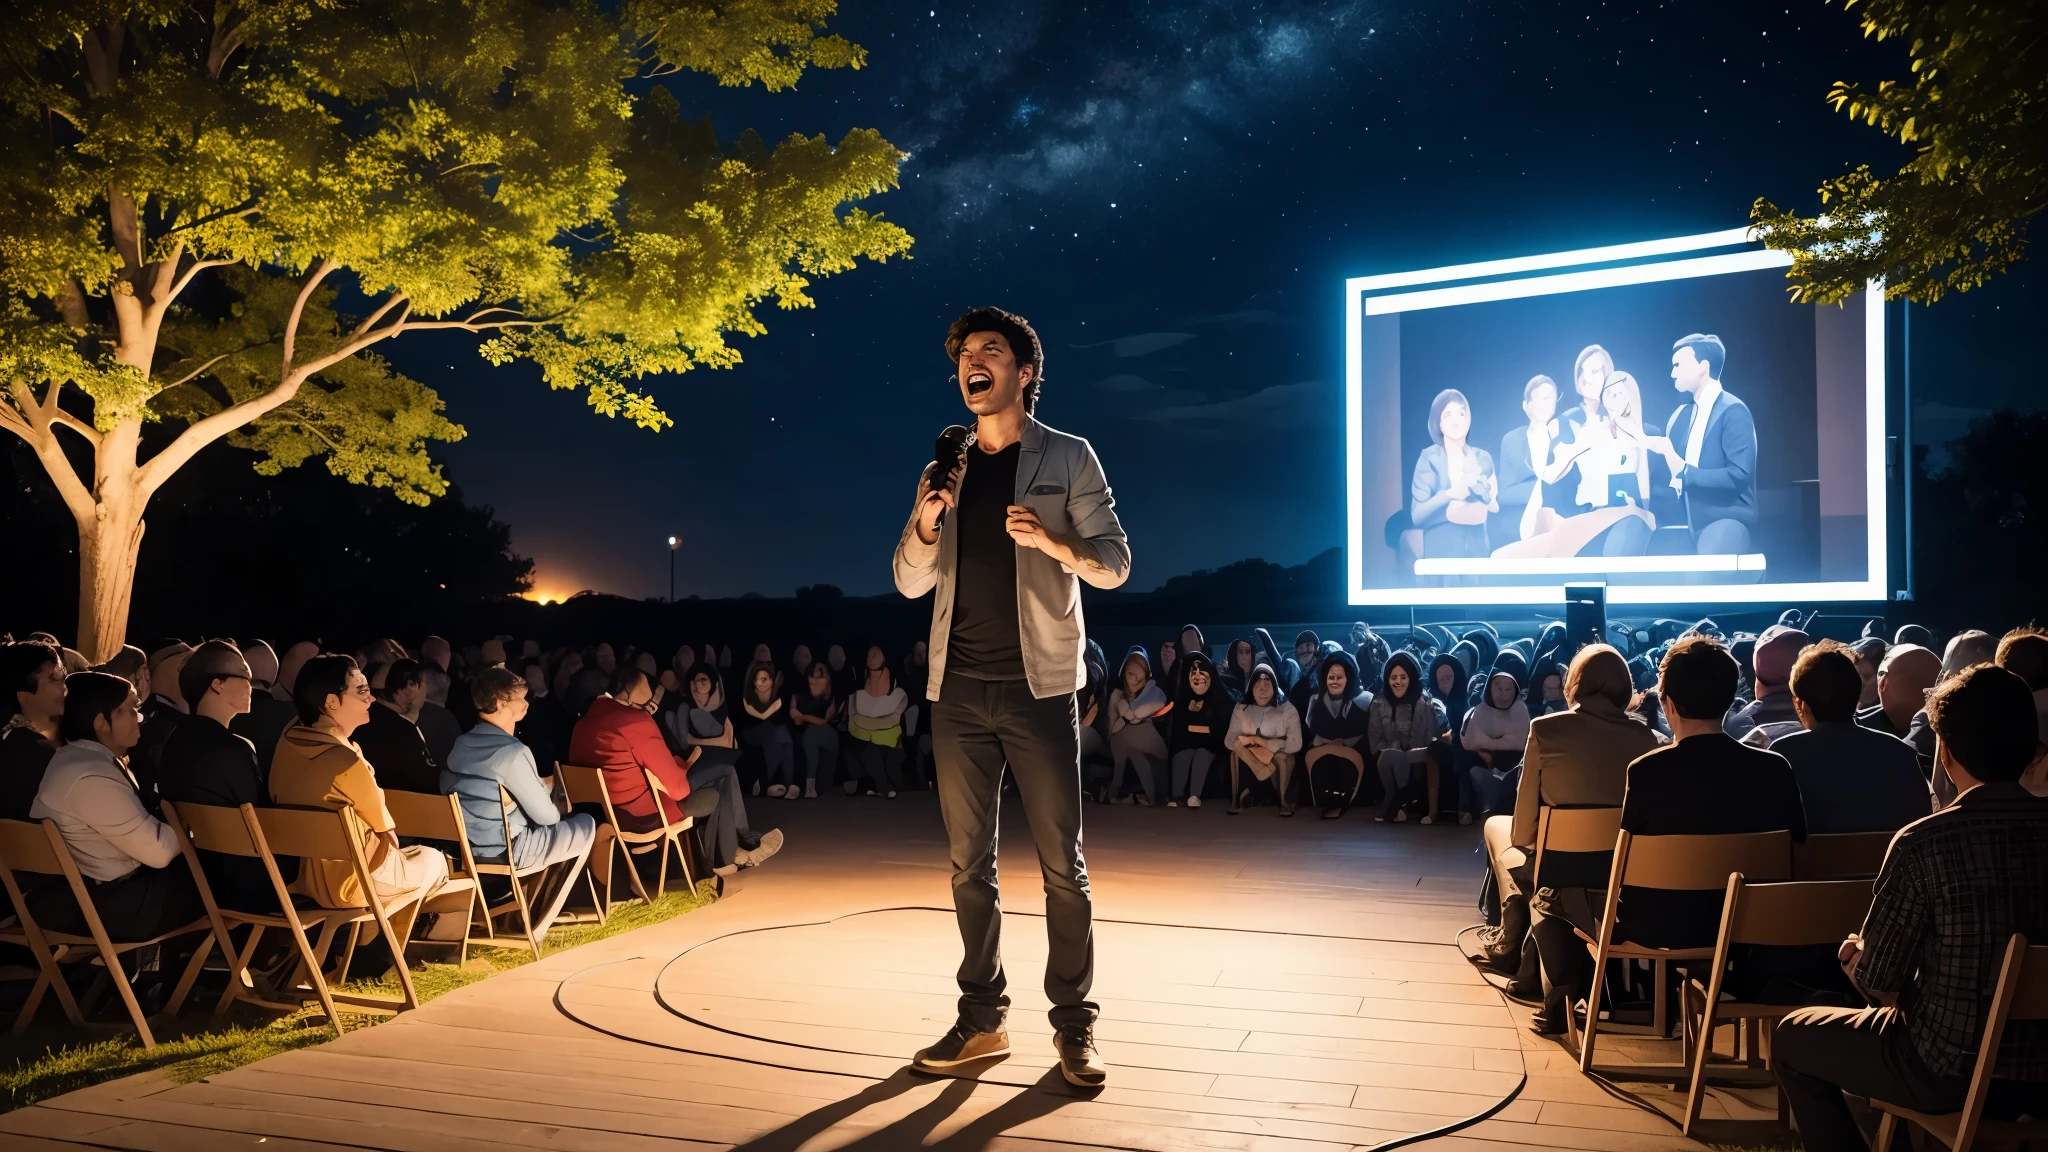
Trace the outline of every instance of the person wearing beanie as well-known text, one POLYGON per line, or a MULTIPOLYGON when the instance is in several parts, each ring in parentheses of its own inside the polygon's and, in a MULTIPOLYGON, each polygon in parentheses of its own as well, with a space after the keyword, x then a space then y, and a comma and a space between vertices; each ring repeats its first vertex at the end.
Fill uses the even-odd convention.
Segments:
POLYGON ((1782 623, 1766 629, 1757 639, 1750 658, 1754 677, 1756 697, 1753 702, 1730 713, 1724 720, 1723 729, 1728 735, 1756 747, 1768 748, 1773 739, 1802 729, 1789 685, 1792 669, 1802 651, 1814 642, 1807 633, 1782 623))
MULTIPOLYGON (((233 722, 250 711, 254 677, 240 650, 228 641, 212 640, 192 652, 180 670, 180 694, 192 704, 192 710, 169 736, 163 749, 158 785, 163 800, 231 808, 266 803, 265 777, 252 741, 231 731, 233 722)), ((201 863, 217 899, 223 906, 246 912, 278 912, 276 896, 262 862, 252 858, 200 852, 201 863)))

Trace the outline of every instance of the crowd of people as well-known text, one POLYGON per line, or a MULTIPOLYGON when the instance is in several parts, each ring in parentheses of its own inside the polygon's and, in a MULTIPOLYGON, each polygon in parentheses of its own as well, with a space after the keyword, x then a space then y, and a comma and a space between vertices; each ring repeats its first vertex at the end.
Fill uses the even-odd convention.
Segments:
MULTIPOLYGON (((1843 643, 1810 636, 1796 610, 1759 635, 1727 634, 1711 620, 1613 627, 1609 643, 1571 645, 1559 624, 1510 641, 1488 626, 1421 626, 1383 634, 1359 623, 1340 641, 1302 630, 1283 651, 1264 628, 1218 644, 1192 624, 1153 649, 1133 645, 1113 667, 1092 640, 1076 699, 1084 788, 1094 800, 1166 807, 1317 808, 1330 820, 1361 804, 1386 823, 1480 822, 1500 917, 1483 935, 1479 962, 1510 977, 1509 992, 1540 1003, 1535 1028, 1560 1033, 1595 973, 1578 933, 1596 929, 1605 874, 1557 872, 1532 891, 1531 862, 1542 807, 1619 806, 1623 828, 1640 836, 1783 830, 1805 835, 1899 830, 1866 932, 1834 954, 1752 963, 1729 984, 1740 995, 1821 1006, 1779 1028, 1780 1069, 1803 1131, 1844 1133, 1839 1095, 1880 1070, 1936 1095, 1952 1089, 1974 1041, 1960 1004, 1985 997, 1994 934, 2048 936, 2048 633, 1961 631, 1942 645, 1916 625, 1843 643), (1956 917, 1938 907, 1982 891, 1981 915, 1956 917), (1889 1031, 1856 1012, 1905 1014, 1889 1031)), ((700 855, 720 876, 764 862, 782 846, 779 830, 754 831, 747 802, 808 800, 830 791, 887 798, 933 785, 923 642, 893 662, 884 647, 794 646, 786 663, 767 646, 683 645, 668 657, 603 642, 576 649, 496 637, 460 649, 432 635, 412 649, 385 638, 351 653, 220 640, 127 648, 97 667, 41 634, 0 648, 11 713, 0 735, 0 818, 55 820, 114 940, 146 940, 199 915, 199 900, 158 801, 354 808, 367 832, 363 851, 380 896, 414 908, 450 874, 442 849, 397 838, 383 798, 391 790, 456 795, 475 857, 529 867, 580 863, 591 851, 599 812, 567 809, 542 782, 559 762, 601 768, 617 822, 633 833, 694 817, 700 855)), ((1711 944, 1720 914, 1718 894, 1628 893, 1621 939, 1664 948, 1711 944)), ((208 881, 223 904, 260 911, 277 899, 259 862, 206 858, 208 881)), ((292 880, 293 892, 327 905, 361 902, 346 861, 313 861, 292 880)), ((1999 1073, 2029 1086, 2048 1079, 2048 1033, 2015 1025, 1999 1073)), ((68 892, 49 886, 29 895, 38 921, 65 931, 79 926, 68 892)), ((560 913, 570 885, 559 882, 538 901, 542 928, 560 913)), ((428 940, 462 930, 427 920, 418 930, 428 940)))

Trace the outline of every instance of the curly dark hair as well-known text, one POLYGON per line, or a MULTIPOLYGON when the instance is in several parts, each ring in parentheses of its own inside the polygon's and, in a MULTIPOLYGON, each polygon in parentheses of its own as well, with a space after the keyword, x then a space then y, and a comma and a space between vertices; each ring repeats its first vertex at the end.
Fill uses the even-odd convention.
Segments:
POLYGON ((1033 328, 1023 317, 996 307, 972 308, 951 323, 948 330, 945 347, 949 362, 957 365, 961 349, 968 337, 977 332, 996 332, 1004 337, 1020 367, 1028 363, 1033 369, 1031 381, 1023 388, 1023 403, 1028 414, 1033 411, 1043 382, 1044 360, 1042 345, 1033 328))

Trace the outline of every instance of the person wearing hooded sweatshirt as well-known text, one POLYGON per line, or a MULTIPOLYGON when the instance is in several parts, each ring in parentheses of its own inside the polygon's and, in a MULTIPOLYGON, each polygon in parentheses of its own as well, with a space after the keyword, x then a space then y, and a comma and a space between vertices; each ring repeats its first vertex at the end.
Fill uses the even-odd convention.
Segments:
POLYGON ((1372 696, 1360 687, 1354 659, 1342 651, 1326 654, 1311 673, 1303 677, 1320 685, 1304 707, 1305 763, 1311 800, 1322 805, 1324 819, 1338 819, 1355 798, 1365 775, 1365 760, 1361 748, 1367 737, 1368 717, 1372 696))
POLYGON ((1168 758, 1166 745, 1153 718, 1170 706, 1165 693, 1152 676, 1149 658, 1141 645, 1128 650, 1121 667, 1120 680, 1108 697, 1110 716, 1109 742, 1115 770, 1105 799, 1113 801, 1120 797, 1126 765, 1132 766, 1143 791, 1138 801, 1149 805, 1159 802, 1168 758))
POLYGON ((1183 676, 1168 717, 1169 731, 1168 749, 1171 768, 1171 806, 1184 797, 1188 807, 1197 809, 1214 763, 1226 753, 1225 742, 1235 705, 1222 686, 1214 664, 1205 651, 1197 651, 1182 659, 1183 676))
POLYGON ((1183 626, 1178 635, 1177 649, 1182 661, 1176 665, 1170 683, 1170 694, 1177 700, 1186 681, 1187 667, 1184 661, 1186 657, 1198 652, 1211 659, 1212 676, 1217 672, 1206 639, 1198 626, 1191 623, 1183 626))
POLYGON ((1254 662, 1266 664, 1275 670, 1276 680, 1284 693, 1300 675, 1301 669, 1281 651, 1268 630, 1262 627, 1253 629, 1254 662))
POLYGON ((1513 808, 1512 792, 1519 779, 1519 767, 1528 736, 1530 717, 1518 683, 1511 673, 1499 670, 1489 678, 1484 697, 1468 713, 1463 724, 1461 741, 1465 754, 1465 765, 1482 819, 1513 808))
POLYGON ((1240 787, 1240 768, 1247 769, 1257 780, 1275 779, 1280 816, 1293 815, 1289 794, 1293 765, 1303 743, 1299 714, 1280 695, 1277 678, 1270 667, 1261 663, 1252 669, 1244 698, 1236 705, 1224 744, 1232 753, 1230 768, 1232 797, 1228 813, 1239 814, 1247 789, 1240 787))
POLYGON ((1226 689, 1241 702, 1246 699, 1251 677, 1257 663, 1251 641, 1242 638, 1231 642, 1226 651, 1226 658, 1220 671, 1226 689))
MULTIPOLYGON (((1446 723, 1444 729, 1428 747, 1438 780, 1449 777, 1456 781, 1457 808, 1461 824, 1470 825, 1476 800, 1470 794, 1470 782, 1458 768, 1462 755, 1460 736, 1469 705, 1468 684, 1470 677, 1466 660, 1476 658, 1476 647, 1461 641, 1447 652, 1434 658, 1429 664, 1427 684, 1429 692, 1442 704, 1446 723)), ((1432 816, 1437 814, 1432 800, 1432 816)))
POLYGON ((1076 710, 1080 768, 1084 791, 1098 799, 1107 801, 1106 785, 1113 762, 1107 732, 1110 713, 1107 706, 1108 678, 1105 655, 1097 641, 1087 640, 1083 649, 1084 682, 1076 692, 1076 710))
POLYGON ((1424 690, 1420 666, 1411 652, 1404 649, 1393 653, 1386 662, 1380 687, 1368 709, 1367 753, 1376 766, 1385 799, 1380 821, 1403 822, 1408 818, 1404 801, 1417 765, 1426 767, 1428 810, 1422 822, 1433 823, 1438 804, 1440 781, 1429 748, 1448 727, 1443 703, 1424 690))

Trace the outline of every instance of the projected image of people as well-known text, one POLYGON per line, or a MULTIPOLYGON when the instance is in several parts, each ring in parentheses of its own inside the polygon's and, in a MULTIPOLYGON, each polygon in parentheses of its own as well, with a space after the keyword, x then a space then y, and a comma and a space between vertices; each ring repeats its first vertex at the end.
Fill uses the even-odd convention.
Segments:
POLYGON ((1868 309, 1787 304, 1779 271, 1769 268, 1581 288, 1556 286, 1562 276, 1460 290, 1412 288, 1413 279, 1361 302, 1358 348, 1358 594, 1431 587, 1499 587, 1527 600, 1547 595, 1546 582, 1584 577, 1622 584, 1721 586, 1883 580, 1880 521, 1886 491, 1872 436, 1882 437, 1882 366, 1866 363, 1868 309))

